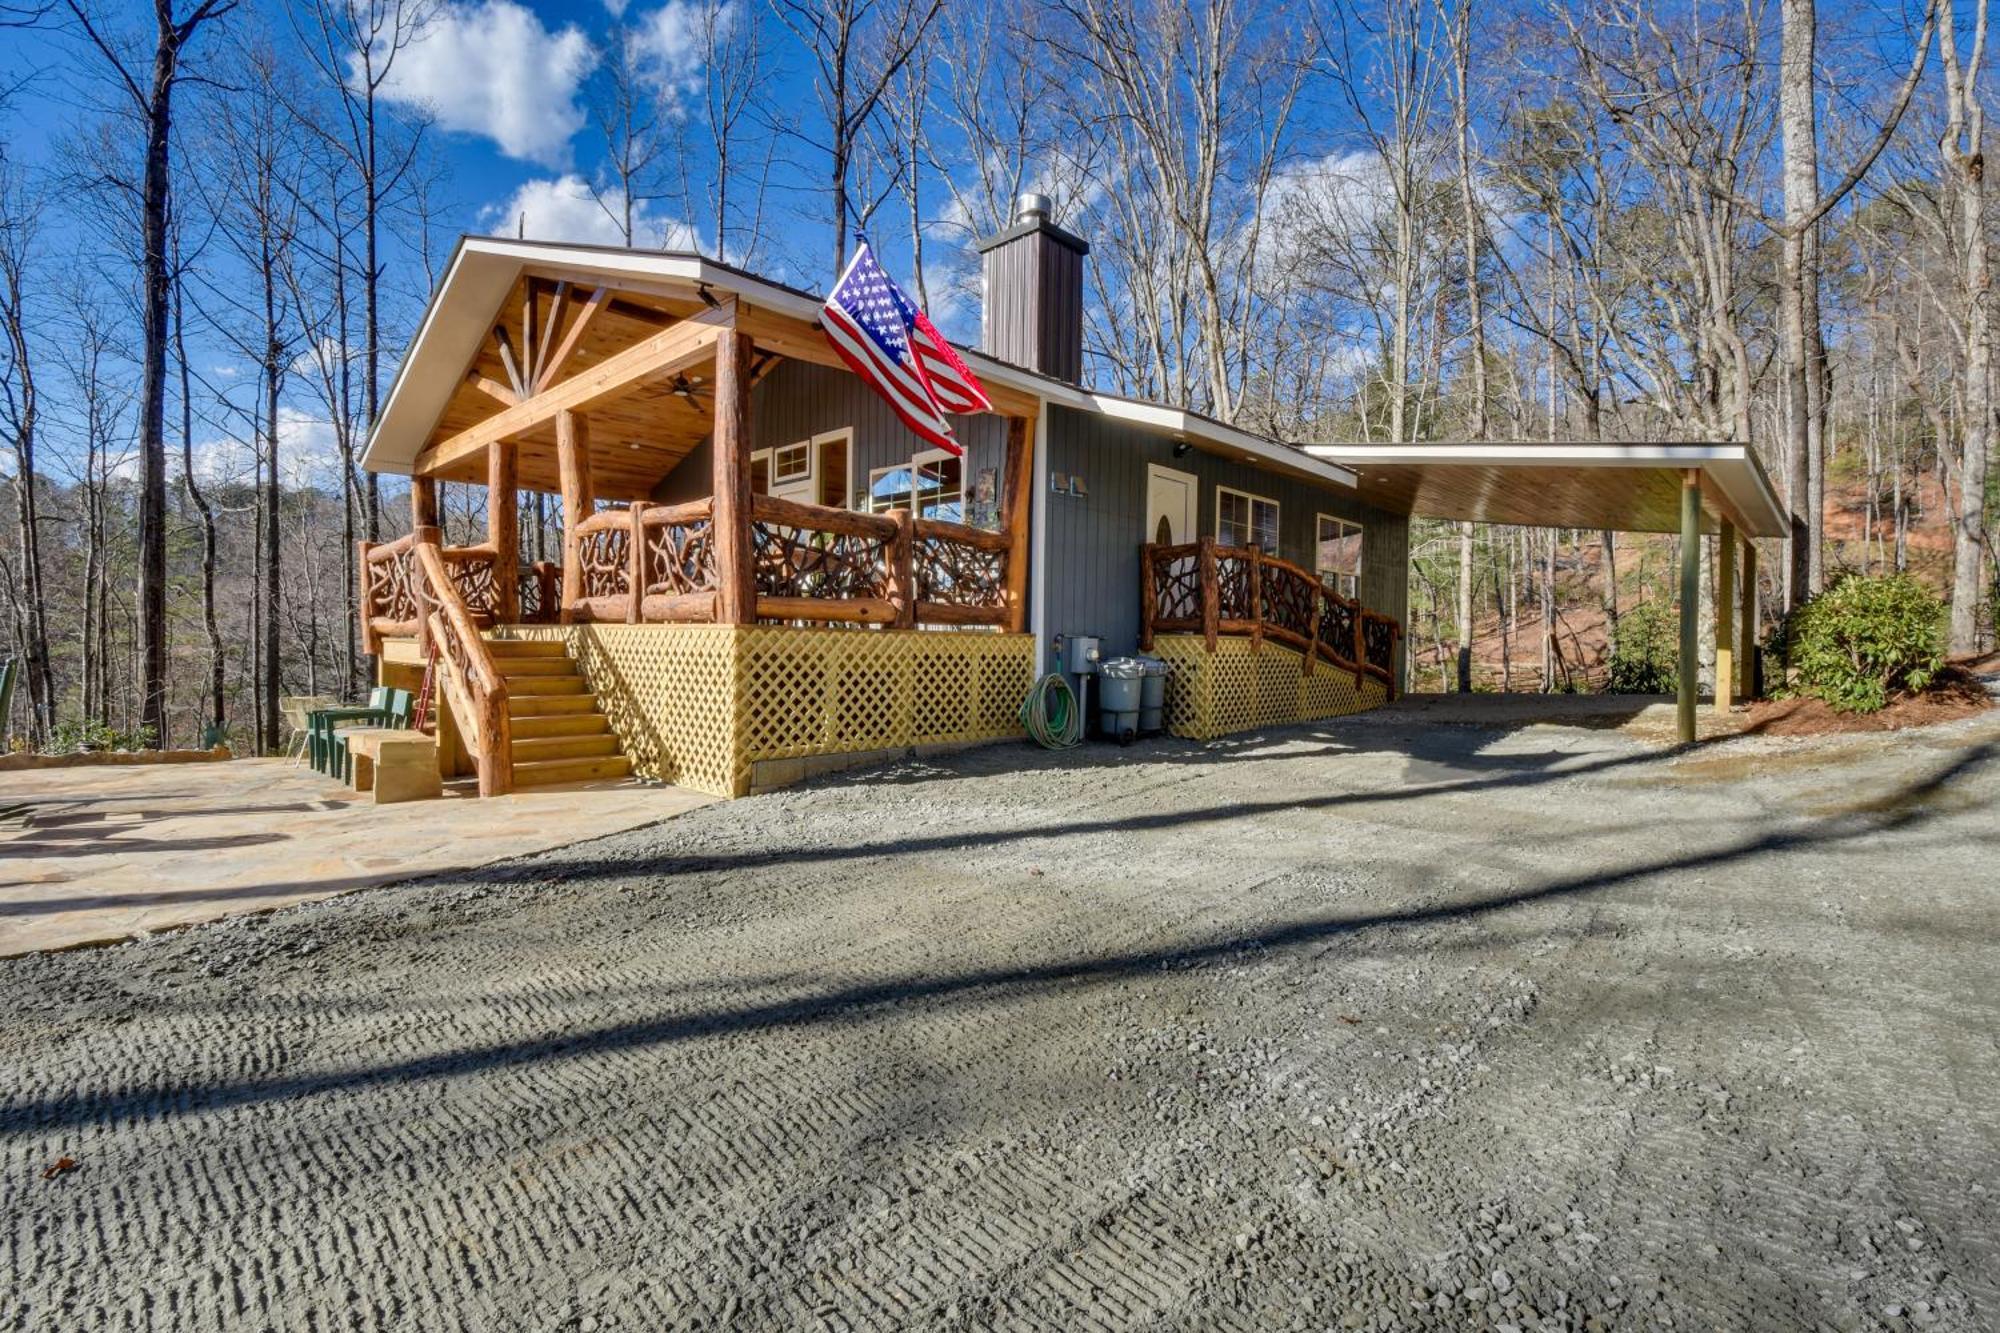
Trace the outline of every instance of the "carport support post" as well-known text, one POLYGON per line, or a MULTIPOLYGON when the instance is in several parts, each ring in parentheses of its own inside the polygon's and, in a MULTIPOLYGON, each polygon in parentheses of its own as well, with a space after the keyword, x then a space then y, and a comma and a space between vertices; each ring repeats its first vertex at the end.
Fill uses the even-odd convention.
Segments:
POLYGON ((1734 638, 1735 607, 1734 603, 1737 581, 1737 536, 1733 523, 1725 518, 1720 524, 1717 549, 1718 554, 1714 603, 1716 652, 1714 704, 1718 714, 1727 714, 1731 707, 1735 681, 1734 638))
POLYGON ((1699 667, 1698 618, 1699 614, 1701 541, 1700 522, 1700 473, 1695 468, 1685 471, 1681 505, 1681 570, 1679 608, 1680 644, 1679 648, 1677 709, 1679 739, 1683 744, 1695 741, 1699 667))
POLYGON ((1746 537, 1742 545, 1739 666, 1740 676, 1739 697, 1748 700, 1753 697, 1755 686, 1755 665, 1757 630, 1759 625, 1758 604, 1757 551, 1753 540, 1746 537))

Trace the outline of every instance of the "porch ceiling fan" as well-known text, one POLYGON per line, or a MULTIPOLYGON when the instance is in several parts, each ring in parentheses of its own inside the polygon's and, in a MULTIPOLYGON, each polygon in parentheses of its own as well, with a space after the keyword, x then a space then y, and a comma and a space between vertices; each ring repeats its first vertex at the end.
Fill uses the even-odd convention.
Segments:
POLYGON ((702 377, 677 374, 669 384, 669 393, 695 407, 702 406, 698 388, 703 382, 702 377))

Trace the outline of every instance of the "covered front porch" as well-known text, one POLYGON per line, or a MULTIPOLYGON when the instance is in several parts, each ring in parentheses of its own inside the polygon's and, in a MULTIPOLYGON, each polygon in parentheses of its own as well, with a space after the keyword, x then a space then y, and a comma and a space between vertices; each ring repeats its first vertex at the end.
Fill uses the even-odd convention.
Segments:
POLYGON ((394 669, 430 668, 460 760, 477 772, 482 793, 507 792, 516 778, 524 675, 495 640, 559 641, 638 772, 730 796, 752 788, 760 761, 1008 734, 1033 666, 1026 629, 1032 463, 1039 398, 989 382, 1000 437, 991 504, 973 506, 961 464, 939 459, 879 470, 860 493, 850 484, 852 438, 759 449, 752 414, 757 389, 791 362, 853 381, 798 299, 759 303, 706 285, 592 273, 590 263, 528 265, 505 285, 481 291, 478 254, 463 255, 430 317, 465 327, 427 331, 398 383, 409 421, 434 421, 426 435, 384 436, 369 465, 410 475, 410 535, 360 550, 360 612, 366 649, 394 669), (484 541, 447 545, 439 517, 440 484, 465 483, 484 495, 484 541), (522 493, 555 496, 561 524, 560 562, 522 558, 522 493), (917 648, 956 663, 962 703, 926 711, 917 648), (795 447, 825 470, 826 485, 810 491, 785 483, 795 447), (858 711, 887 724, 857 729, 834 715, 858 711), (436 373, 456 345, 462 360, 447 376, 436 373))

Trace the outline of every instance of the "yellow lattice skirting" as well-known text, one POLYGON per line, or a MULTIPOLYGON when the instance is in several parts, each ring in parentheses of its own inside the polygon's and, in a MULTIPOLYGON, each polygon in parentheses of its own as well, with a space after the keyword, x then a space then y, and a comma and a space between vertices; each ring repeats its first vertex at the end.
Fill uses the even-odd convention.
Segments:
POLYGON ((1312 675, 1304 675, 1302 653, 1269 641, 1255 646, 1247 636, 1224 636, 1212 654, 1200 635, 1159 635, 1153 652, 1173 665, 1166 684, 1166 728, 1172 735, 1203 741, 1247 729, 1304 722, 1368 710, 1387 702, 1386 686, 1370 676, 1357 683, 1354 673, 1317 660, 1312 675))
POLYGON ((640 775, 728 797, 787 784, 832 766, 830 756, 876 755, 1021 736, 1017 711, 1031 684, 1034 650, 1031 636, 980 632, 825 629, 770 625, 590 624, 502 627, 497 637, 564 641, 640 775))

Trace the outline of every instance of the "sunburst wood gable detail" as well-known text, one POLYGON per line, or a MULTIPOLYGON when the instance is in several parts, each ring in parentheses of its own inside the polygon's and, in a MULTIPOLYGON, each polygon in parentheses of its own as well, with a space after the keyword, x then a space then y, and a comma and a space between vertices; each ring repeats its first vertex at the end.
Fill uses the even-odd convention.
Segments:
POLYGON ((589 411, 672 378, 713 359, 715 338, 721 329, 733 326, 736 312, 732 301, 691 315, 592 364, 578 367, 575 373, 429 445, 417 456, 415 470, 419 475, 446 475, 484 454, 489 444, 534 435, 551 428, 560 412, 589 411))

